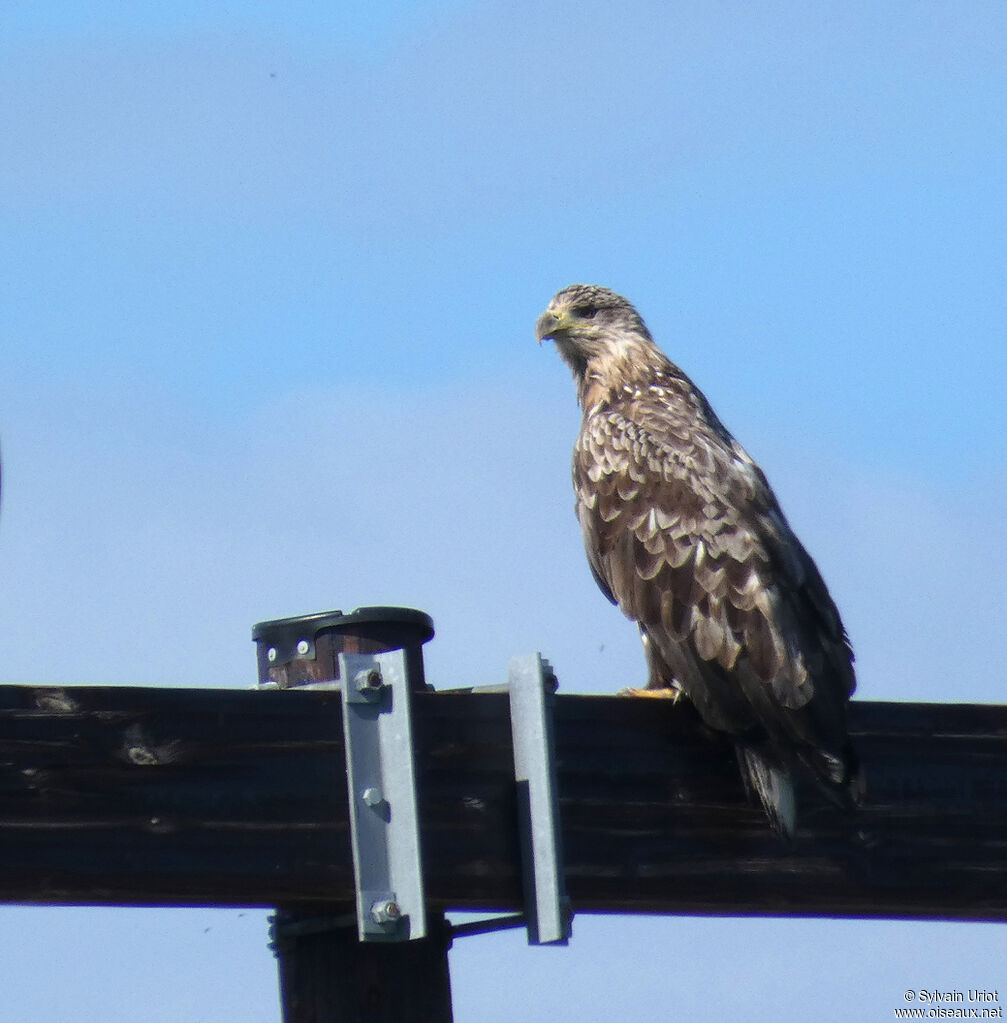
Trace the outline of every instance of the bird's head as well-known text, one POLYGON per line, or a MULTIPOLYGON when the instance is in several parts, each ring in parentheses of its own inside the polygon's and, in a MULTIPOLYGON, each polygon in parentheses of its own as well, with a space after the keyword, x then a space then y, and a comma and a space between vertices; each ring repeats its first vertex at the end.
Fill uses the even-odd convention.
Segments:
POLYGON ((582 381, 591 360, 616 361, 633 361, 635 350, 653 348, 652 338, 639 314, 628 300, 607 288, 574 283, 556 294, 536 323, 536 335, 540 343, 546 339, 554 341, 561 356, 570 366, 578 382, 582 381))
POLYGON ((607 288, 593 285, 574 284, 563 289, 555 295, 536 323, 536 334, 539 341, 550 339, 558 344, 571 343, 587 348, 597 347, 608 338, 610 343, 623 334, 630 333, 649 335, 642 319, 628 300, 607 288))

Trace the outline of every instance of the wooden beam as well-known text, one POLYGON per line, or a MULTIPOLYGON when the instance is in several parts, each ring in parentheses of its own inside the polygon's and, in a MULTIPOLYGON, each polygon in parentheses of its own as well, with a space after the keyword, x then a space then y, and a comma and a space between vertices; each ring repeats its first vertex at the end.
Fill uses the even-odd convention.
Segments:
MULTIPOLYGON (((690 707, 665 701, 560 695, 554 716, 567 888, 577 912, 760 914, 1007 919, 1007 706, 853 703, 852 732, 867 772, 867 801, 851 822, 809 790, 801 790, 798 840, 788 846, 770 833, 760 810, 746 803, 730 746, 703 731, 690 707)), ((346 906, 353 898, 339 699, 335 692, 198 690, 146 688, 0 686, 0 900, 25 903, 256 906, 346 906)), ((414 705, 426 887, 433 909, 521 909, 508 705, 503 694, 416 693, 414 705)))

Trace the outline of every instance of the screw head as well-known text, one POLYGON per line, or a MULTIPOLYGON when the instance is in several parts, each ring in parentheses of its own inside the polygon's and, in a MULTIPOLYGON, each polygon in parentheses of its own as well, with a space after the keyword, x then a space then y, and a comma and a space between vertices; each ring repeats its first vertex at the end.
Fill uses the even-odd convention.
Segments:
POLYGON ((267 653, 267 658, 270 663, 275 662, 277 658, 277 651, 275 647, 269 647, 267 653))
POLYGON ((304 656, 308 654, 310 647, 309 642, 305 639, 301 639, 297 645, 297 653, 302 656, 304 656))
POLYGON ((364 789, 362 793, 362 798, 365 804, 371 807, 379 806, 383 801, 383 795, 381 789, 376 786, 371 786, 364 789))

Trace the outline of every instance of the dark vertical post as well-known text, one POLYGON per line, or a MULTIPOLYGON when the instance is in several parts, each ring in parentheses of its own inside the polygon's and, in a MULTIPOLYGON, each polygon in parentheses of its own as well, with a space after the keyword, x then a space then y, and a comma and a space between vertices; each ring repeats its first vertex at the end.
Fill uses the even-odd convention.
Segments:
MULTIPOLYGON (((354 906, 324 903, 315 910, 300 907, 295 910, 277 909, 271 928, 272 946, 278 959, 283 1023, 452 1023, 448 952, 451 942, 450 927, 442 914, 428 914, 428 937, 404 942, 359 942, 354 906)), ((344 614, 338 611, 260 623, 253 628, 260 684, 284 688, 320 686, 339 680, 339 653, 378 653, 404 649, 410 678, 417 688, 424 687, 422 644, 434 635, 432 621, 425 613, 407 608, 371 607, 344 614)), ((333 771, 343 771, 343 764, 333 763, 333 771)))

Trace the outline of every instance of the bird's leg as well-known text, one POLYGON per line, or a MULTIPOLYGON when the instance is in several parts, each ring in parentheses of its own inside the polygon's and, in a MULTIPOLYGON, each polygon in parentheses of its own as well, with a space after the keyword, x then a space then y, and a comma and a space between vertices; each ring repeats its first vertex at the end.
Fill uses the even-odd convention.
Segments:
POLYGON ((616 695, 623 696, 670 699, 676 702, 682 695, 682 690, 675 680, 670 669, 659 656, 653 646, 645 627, 640 625, 640 634, 649 671, 649 679, 646 687, 642 688, 629 687, 618 691, 616 695))

